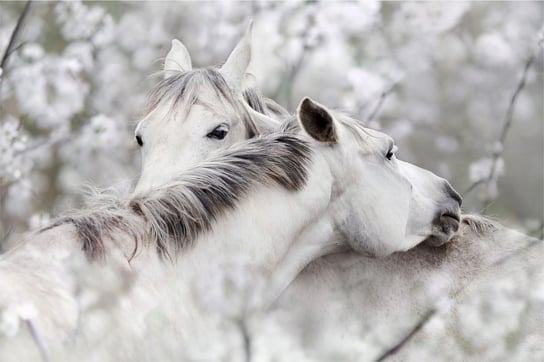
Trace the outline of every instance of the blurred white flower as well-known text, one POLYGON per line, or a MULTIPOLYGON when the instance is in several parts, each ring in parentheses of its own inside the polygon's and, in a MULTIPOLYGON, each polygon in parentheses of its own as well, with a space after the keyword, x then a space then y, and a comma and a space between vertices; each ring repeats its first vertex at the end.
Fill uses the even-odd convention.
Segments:
POLYGON ((23 154, 28 144, 28 139, 25 133, 22 131, 20 121, 9 115, 0 122, 0 180, 7 183, 18 180, 27 175, 32 166, 32 161, 23 154))
POLYGON ((457 140, 451 137, 444 135, 440 135, 435 138, 435 139, 434 143, 437 148, 446 153, 453 153, 458 150, 459 146, 459 144, 457 140))
MULTIPOLYGON (((476 182, 487 179, 490 175, 493 161, 493 159, 488 157, 484 157, 472 163, 469 167, 469 178, 471 182, 476 182)), ((493 175, 495 179, 500 176, 504 175, 504 161, 502 158, 498 158, 496 162, 495 170, 493 175)))
POLYGON ((82 110, 85 104, 85 98, 89 91, 89 85, 79 76, 83 63, 71 57, 48 56, 40 60, 20 65, 11 72, 9 77, 14 89, 21 111, 27 114, 36 122, 36 126, 42 129, 53 129, 67 123, 71 117, 82 110))
POLYGON ((19 326, 21 321, 31 320, 36 317, 37 313, 36 309, 31 303, 12 303, 0 311, 0 337, 12 337, 16 335, 19 330, 19 326))
POLYGON ((399 6, 393 17, 393 27, 396 35, 400 36, 406 33, 414 35, 416 33, 421 36, 439 34, 448 30, 455 26, 460 20, 470 6, 469 2, 460 1, 455 2, 407 2, 399 6))
POLYGON ((89 40, 93 34, 97 31, 99 26, 105 17, 105 10, 101 7, 95 5, 93 6, 88 6, 80 1, 59 2, 55 7, 56 20, 61 26, 62 34, 66 40, 89 40))
POLYGON ((500 34, 496 32, 492 33, 487 33, 482 35, 476 40, 475 53, 477 59, 482 65, 492 67, 513 65, 514 61, 514 54, 510 46, 500 34))
POLYGON ((347 79, 349 80, 355 96, 359 100, 360 104, 366 104, 377 101, 382 93, 386 90, 386 82, 378 75, 361 68, 353 68, 348 70, 347 75, 347 79))

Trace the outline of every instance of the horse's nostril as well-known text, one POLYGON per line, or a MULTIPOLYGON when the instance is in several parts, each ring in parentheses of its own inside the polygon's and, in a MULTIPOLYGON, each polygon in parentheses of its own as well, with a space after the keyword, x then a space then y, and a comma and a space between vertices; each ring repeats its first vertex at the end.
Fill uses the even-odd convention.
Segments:
POLYGON ((458 231, 460 223, 460 215, 461 214, 447 211, 442 213, 439 219, 441 228, 442 228, 444 233, 456 232, 458 231))

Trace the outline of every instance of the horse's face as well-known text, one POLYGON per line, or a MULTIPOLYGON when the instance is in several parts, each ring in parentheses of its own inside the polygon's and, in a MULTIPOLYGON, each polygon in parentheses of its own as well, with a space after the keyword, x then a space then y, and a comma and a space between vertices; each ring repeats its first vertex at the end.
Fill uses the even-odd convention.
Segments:
MULTIPOLYGON (((169 112, 172 107, 168 105, 159 106, 140 122, 136 129, 136 138, 141 147, 142 163, 141 175, 136 189, 138 191, 162 184, 181 172, 193 166, 205 158, 215 150, 225 148, 248 137, 247 130, 239 115, 233 113, 231 108, 209 107, 205 104, 196 103, 190 106, 185 112, 181 111, 169 112)), ((198 97, 202 98, 203 92, 198 97)))
POLYGON ((397 159, 395 155, 396 149, 392 138, 380 132, 365 128, 350 119, 335 119, 326 108, 306 98, 299 106, 298 116, 303 129, 316 141, 319 151, 327 160, 335 181, 332 204, 336 228, 352 248, 359 252, 374 256, 384 256, 396 251, 406 250, 426 240, 434 244, 440 244, 449 240, 458 229, 461 198, 452 188, 448 182, 428 171, 397 159))
POLYGON ((225 148, 237 142, 255 136, 258 131, 258 127, 249 114, 243 101, 241 91, 242 83, 251 55, 250 31, 248 31, 230 55, 224 65, 220 68, 192 70, 191 59, 185 47, 177 40, 172 41, 172 47, 165 60, 165 79, 156 87, 150 98, 151 111, 139 123, 135 131, 135 138, 141 149, 142 159, 141 175, 135 190, 140 191, 162 184, 181 172, 195 165, 216 150, 225 148))

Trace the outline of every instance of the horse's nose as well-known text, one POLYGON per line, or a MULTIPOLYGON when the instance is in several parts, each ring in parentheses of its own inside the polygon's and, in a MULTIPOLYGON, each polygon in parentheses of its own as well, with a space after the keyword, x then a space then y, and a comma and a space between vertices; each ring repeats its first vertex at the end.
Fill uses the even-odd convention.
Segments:
POLYGON ((445 209, 441 213, 438 219, 435 223, 440 227, 443 233, 447 234, 451 234, 457 232, 459 228, 460 224, 460 209, 455 210, 445 209))
POLYGON ((462 199, 458 192, 454 190, 448 181, 444 181, 444 191, 446 198, 441 206, 442 206, 441 210, 437 216, 438 216, 435 221, 435 224, 440 227, 445 234, 449 234, 457 232, 459 228, 461 211, 460 207, 462 203, 462 199))
POLYGON ((457 202, 459 208, 462 204, 462 198, 460 194, 454 189, 448 181, 445 181, 445 187, 444 187, 446 195, 457 202))

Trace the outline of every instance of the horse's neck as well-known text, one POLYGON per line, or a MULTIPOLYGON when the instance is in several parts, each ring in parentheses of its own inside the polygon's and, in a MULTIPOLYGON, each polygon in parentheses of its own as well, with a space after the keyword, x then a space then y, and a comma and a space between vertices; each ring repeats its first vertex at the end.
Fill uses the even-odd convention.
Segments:
MULTIPOLYGON (((302 190, 295 192, 276 187, 258 187, 234 209, 221 216, 213 225, 211 231, 205 232, 194 241, 192 246, 180 251, 176 257, 174 263, 178 277, 174 282, 181 289, 202 280, 219 283, 242 282, 241 279, 247 279, 248 287, 252 289, 252 293, 261 294, 264 288, 268 288, 273 275, 280 274, 287 283, 293 280, 301 269, 316 257, 315 248, 323 249, 324 245, 319 244, 304 248, 303 241, 310 241, 306 235, 312 230, 319 230, 321 243, 326 244, 332 239, 330 227, 323 228, 321 221, 329 204, 332 179, 324 159, 315 154, 308 173, 308 179, 302 190)), ((132 265, 139 265, 145 270, 147 263, 135 260, 132 265)), ((246 290, 236 292, 240 295, 248 295, 246 290)))
POLYGON ((525 268, 529 265, 540 265, 541 261, 534 257, 542 255, 544 243, 498 225, 496 230, 481 234, 463 225, 462 235, 450 244, 438 248, 422 245, 405 252, 396 253, 384 258, 370 258, 351 252, 326 256, 315 261, 302 271, 279 299, 276 306, 292 320, 305 320, 309 324, 315 326, 314 345, 306 347, 319 349, 321 342, 333 347, 336 343, 346 343, 345 336, 353 335, 361 340, 374 341, 367 353, 371 359, 393 345, 416 325, 427 311, 433 308, 442 307, 476 280, 492 279, 498 266, 512 270, 525 268), (335 340, 334 336, 342 336, 342 340, 335 340), (324 314, 322 310, 335 311, 324 314), (536 245, 530 250, 526 247, 536 245))

